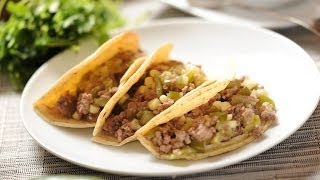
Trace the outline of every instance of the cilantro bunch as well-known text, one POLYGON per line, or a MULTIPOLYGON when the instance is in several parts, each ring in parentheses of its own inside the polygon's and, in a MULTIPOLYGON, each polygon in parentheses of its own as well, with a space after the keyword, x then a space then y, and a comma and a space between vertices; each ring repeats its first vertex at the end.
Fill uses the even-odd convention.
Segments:
POLYGON ((8 1, 6 8, 11 17, 5 22, 0 22, 0 72, 9 74, 10 79, 15 90, 22 90, 24 86, 36 69, 51 57, 66 48, 71 47, 75 47, 81 38, 87 36, 93 36, 101 43, 108 39, 107 33, 110 29, 118 27, 125 23, 119 13, 118 3, 110 0, 23 0, 19 2, 8 1))

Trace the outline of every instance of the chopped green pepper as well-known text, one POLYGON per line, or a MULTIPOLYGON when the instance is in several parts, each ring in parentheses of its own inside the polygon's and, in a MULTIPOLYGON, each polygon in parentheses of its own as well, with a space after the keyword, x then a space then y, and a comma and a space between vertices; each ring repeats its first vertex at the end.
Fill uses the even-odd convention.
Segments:
POLYGON ((237 79, 232 81, 228 84, 227 88, 231 88, 236 86, 240 86, 242 82, 242 80, 237 79))
POLYGON ((179 150, 182 152, 180 153, 185 155, 188 154, 192 154, 196 152, 195 149, 194 149, 189 146, 185 146, 179 150))
POLYGON ((100 91, 104 88, 101 86, 97 86, 91 89, 91 94, 92 92, 93 96, 97 96, 99 91, 100 91))
POLYGON ((253 122, 255 126, 260 126, 261 124, 261 120, 259 116, 260 115, 255 115, 254 118, 254 122, 253 122))
POLYGON ((159 98, 163 93, 162 84, 160 78, 158 76, 154 76, 154 79, 156 87, 156 93, 159 98))
POLYGON ((275 108, 275 104, 273 100, 267 96, 263 95, 261 95, 257 98, 259 99, 258 104, 260 107, 264 102, 268 102, 269 103, 275 108))
POLYGON ((139 120, 139 124, 142 126, 148 123, 154 116, 154 114, 150 111, 145 110, 147 111, 142 111, 141 118, 139 120))
POLYGON ((247 87, 244 87, 241 89, 240 90, 238 93, 240 95, 250 96, 251 92, 247 87))
POLYGON ((113 86, 114 82, 111 78, 106 78, 108 79, 104 80, 103 85, 107 88, 113 86))
POLYGON ((185 117, 185 123, 182 128, 182 130, 187 130, 192 127, 192 126, 194 122, 195 121, 191 118, 187 117, 186 119, 185 117))
POLYGON ((242 103, 245 104, 249 104, 253 105, 257 103, 255 98, 254 98, 250 96, 239 95, 235 95, 232 97, 231 104, 233 105, 242 103))
POLYGON ((190 71, 186 73, 187 78, 188 76, 189 82, 193 82, 195 78, 194 77, 194 73, 191 69, 190 71))
POLYGON ((244 123, 245 127, 244 130, 245 132, 249 132, 251 131, 256 127, 260 126, 261 124, 261 120, 259 116, 260 115, 255 115, 253 119, 249 121, 245 121, 244 123))
POLYGON ((223 121, 227 120, 227 113, 225 112, 214 112, 210 115, 217 116, 218 118, 218 119, 223 121))
POLYGON ((106 103, 107 103, 109 99, 100 97, 101 98, 94 98, 94 105, 102 107, 104 107, 106 103))
POLYGON ((131 121, 129 125, 132 130, 136 131, 141 128, 141 127, 137 119, 135 119, 131 121))
POLYGON ((213 138, 212 137, 211 144, 219 144, 221 141, 221 134, 219 131, 218 134, 217 132, 213 138))
POLYGON ((168 97, 173 100, 175 101, 179 99, 181 97, 179 92, 175 91, 169 91, 169 93, 167 93, 167 97, 168 97))
POLYGON ((187 85, 189 81, 188 77, 184 75, 182 75, 178 77, 177 80, 177 87, 181 89, 187 85))
POLYGON ((203 153, 205 150, 205 143, 204 142, 192 141, 190 145, 190 147, 194 149, 198 152, 203 153))

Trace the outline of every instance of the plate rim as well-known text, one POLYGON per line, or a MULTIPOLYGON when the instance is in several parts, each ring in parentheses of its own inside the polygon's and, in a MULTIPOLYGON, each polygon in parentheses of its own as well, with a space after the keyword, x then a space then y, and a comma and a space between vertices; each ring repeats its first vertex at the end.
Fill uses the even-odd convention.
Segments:
MULTIPOLYGON (((268 21, 264 21, 258 22, 260 21, 254 21, 250 19, 248 19, 244 17, 239 17, 239 20, 244 20, 251 23, 253 25, 258 26, 263 28, 274 29, 284 29, 297 26, 296 24, 289 22, 278 20, 280 21, 273 21, 275 20, 268 21)), ((187 13, 191 15, 199 17, 199 14, 195 12, 191 11, 188 10, 193 9, 198 9, 202 11, 207 11, 209 12, 211 10, 204 9, 206 8, 191 6, 189 9, 179 5, 179 4, 174 2, 174 0, 157 0, 172 7, 187 13)), ((216 14, 223 16, 234 16, 229 14, 228 15, 228 11, 220 10, 222 11, 212 11, 216 14)), ((307 5, 302 5, 301 2, 294 2, 298 4, 297 6, 305 6, 307 5)), ((308 0, 307 2, 308 3, 312 3, 308 0)), ((280 8, 283 9, 285 8, 280 8)))
MULTIPOLYGON (((310 111, 304 120, 293 130, 276 143, 271 146, 272 147, 267 148, 262 151, 257 151, 249 156, 245 158, 238 158, 240 159, 232 162, 231 164, 221 165, 215 168, 210 167, 202 168, 198 168, 194 170, 188 172, 182 171, 184 170, 176 171, 174 174, 170 173, 161 173, 145 172, 143 173, 139 172, 115 170, 110 170, 96 166, 91 166, 87 164, 77 161, 72 158, 66 157, 46 146, 46 143, 42 142, 30 129, 31 129, 25 119, 23 111, 25 108, 23 105, 28 91, 36 78, 46 67, 46 65, 54 58, 51 58, 38 69, 32 76, 26 85, 22 93, 20 101, 20 115, 24 126, 27 131, 34 140, 43 148, 54 155, 62 159, 79 166, 98 171, 121 175, 138 176, 144 176, 148 177, 155 176, 169 176, 173 177, 192 174, 195 174, 212 170, 218 169, 232 165, 243 161, 258 155, 268 150, 282 142, 298 130, 310 117, 313 113, 317 106, 320 99, 320 94, 318 94, 318 98, 314 101, 314 106, 311 112, 311 108, 310 111)), ((228 23, 218 23, 210 22, 197 18, 168 18, 154 21, 136 28, 130 29, 131 30, 138 30, 147 28, 173 24, 191 24, 198 23, 219 25, 224 25, 237 27, 242 26, 228 23)), ((259 27, 254 26, 250 26, 244 25, 243 28, 248 28, 252 30, 258 31, 265 34, 271 35, 291 43, 293 45, 305 54, 308 59, 313 66, 314 69, 318 71, 318 75, 320 75, 319 71, 314 61, 308 53, 302 48, 294 42, 286 37, 282 35, 267 29, 259 27)))

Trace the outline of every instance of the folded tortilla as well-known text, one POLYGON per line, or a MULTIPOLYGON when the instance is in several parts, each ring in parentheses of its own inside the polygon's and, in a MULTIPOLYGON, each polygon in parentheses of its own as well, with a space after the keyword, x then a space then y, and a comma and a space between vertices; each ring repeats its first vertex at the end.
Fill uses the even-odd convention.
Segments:
POLYGON ((183 98, 165 111, 152 119, 148 124, 140 129, 136 132, 137 138, 145 148, 158 158, 169 160, 179 159, 196 160, 228 152, 241 147, 253 141, 263 134, 275 120, 275 106, 273 101, 269 98, 264 90, 255 86, 255 89, 249 89, 254 87, 251 81, 243 81, 240 87, 238 79, 233 81, 215 82, 210 84, 205 87, 201 87, 196 91, 183 98), (228 97, 228 93, 233 91, 234 95, 228 97), (234 84, 237 84, 238 91, 234 84), (236 123, 241 123, 240 127, 236 123), (219 101, 214 100, 219 98, 219 101))
POLYGON ((206 79, 205 75, 198 66, 184 64, 178 61, 172 60, 169 59, 169 54, 172 48, 172 44, 168 43, 158 48, 150 57, 148 57, 138 70, 130 78, 120 91, 115 94, 107 104, 98 118, 98 120, 94 130, 92 140, 96 142, 108 145, 119 146, 136 139, 135 131, 144 126, 156 115, 162 113, 164 109, 168 108, 178 100, 203 83, 206 79))
POLYGON ((117 91, 117 87, 121 88, 144 61, 140 51, 139 38, 137 34, 133 32, 125 32, 109 40, 100 47, 92 54, 83 61, 68 71, 59 79, 55 83, 47 92, 34 103, 34 109, 36 113, 49 123, 59 126, 75 128, 81 128, 94 127, 96 123, 96 118, 103 107, 111 97, 113 92, 117 91), (98 98, 94 96, 99 96, 98 98))

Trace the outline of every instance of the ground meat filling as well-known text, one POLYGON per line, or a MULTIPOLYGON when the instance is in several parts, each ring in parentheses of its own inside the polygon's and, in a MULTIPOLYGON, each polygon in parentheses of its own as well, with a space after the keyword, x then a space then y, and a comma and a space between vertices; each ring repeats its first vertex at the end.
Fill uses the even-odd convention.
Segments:
POLYGON ((81 93, 78 98, 77 105, 77 112, 79 112, 81 114, 85 115, 89 114, 89 112, 90 104, 93 103, 93 98, 92 94, 88 93, 81 93))
POLYGON ((121 98, 111 114, 106 120, 103 129, 106 134, 115 138, 120 142, 128 137, 132 136, 139 128, 146 124, 149 120, 169 107, 177 100, 190 91, 201 84, 205 81, 205 75, 199 67, 190 65, 185 65, 176 61, 170 61, 164 63, 158 64, 148 69, 146 73, 140 79, 130 90, 125 96, 121 98))
POLYGON ((237 136, 239 136, 246 133, 255 137, 260 137, 263 133, 265 124, 270 123, 276 120, 276 115, 274 102, 268 97, 266 91, 262 88, 248 80, 243 78, 244 79, 235 80, 230 83, 226 89, 220 92, 206 103, 182 116, 174 119, 151 130, 146 136, 154 145, 157 149, 157 151, 163 154, 175 153, 179 152, 178 154, 190 152, 206 152, 222 143, 226 142, 237 136))
POLYGON ((67 117, 71 117, 73 113, 76 109, 77 100, 75 96, 73 96, 68 92, 66 92, 64 96, 61 96, 58 100, 56 104, 56 106, 59 112, 63 115, 67 117))
POLYGON ((98 68, 85 74, 79 82, 77 91, 75 95, 72 95, 68 92, 67 92, 59 98, 56 104, 57 110, 64 116, 68 118, 72 118, 78 120, 96 121, 98 116, 100 112, 111 97, 115 94, 118 89, 117 87, 121 78, 126 71, 129 67, 130 61, 141 55, 130 51, 126 51, 116 55, 111 60, 104 63, 98 68))

